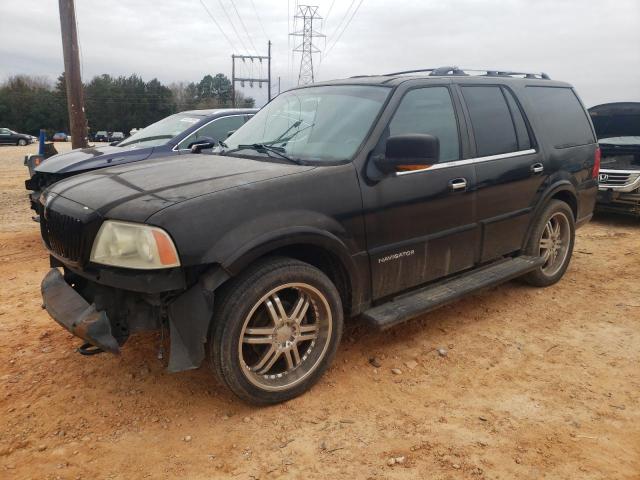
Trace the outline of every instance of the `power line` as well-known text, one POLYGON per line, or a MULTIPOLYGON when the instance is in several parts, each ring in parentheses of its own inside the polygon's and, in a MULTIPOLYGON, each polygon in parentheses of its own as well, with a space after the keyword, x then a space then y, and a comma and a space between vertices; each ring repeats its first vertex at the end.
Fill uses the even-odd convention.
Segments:
POLYGON ((230 0, 235 12, 239 19, 242 27, 253 49, 255 54, 258 55, 258 51, 255 46, 249 33, 240 14, 239 13, 235 4, 234 0, 230 0))
POLYGON ((329 8, 327 13, 324 18, 324 24, 326 27, 326 25, 328 21, 329 15, 330 15, 336 0, 333 0, 329 8))
POLYGON ((249 52, 249 50, 246 46, 238 32, 227 11, 222 1, 223 0, 218 0, 218 2, 231 26, 241 44, 243 49, 245 52, 249 52))
POLYGON ((218 28, 225 38, 233 50, 235 50, 235 46, 234 45, 229 38, 215 18, 211 13, 206 5, 203 0, 200 0, 200 2, 203 7, 211 19, 218 28))
POLYGON ((269 36, 267 34, 260 16, 255 6, 254 0, 250 0, 250 2, 252 6, 257 18, 262 31, 264 35, 265 39, 269 40, 269 36))
POLYGON ((351 2, 349 5, 340 21, 332 33, 328 36, 327 43, 331 42, 332 38, 333 39, 348 16, 349 13, 356 0, 351 0, 351 2))
POLYGON ((348 27, 358 11, 364 0, 360 0, 360 1, 357 6, 346 25, 340 33, 338 37, 335 41, 328 49, 325 55, 325 59, 338 42, 348 27))

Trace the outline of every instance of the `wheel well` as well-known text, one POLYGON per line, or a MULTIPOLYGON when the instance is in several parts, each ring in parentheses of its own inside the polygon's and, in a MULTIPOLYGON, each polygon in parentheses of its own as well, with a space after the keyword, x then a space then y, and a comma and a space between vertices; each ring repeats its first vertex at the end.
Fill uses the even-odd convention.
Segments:
POLYGON ((569 205, 572 211, 575 221, 578 215, 577 208, 577 201, 574 195, 570 192, 566 190, 562 190, 554 194, 550 199, 556 199, 564 202, 569 205))
POLYGON ((264 256, 273 255, 290 257, 312 265, 322 271, 332 282, 336 287, 340 295, 343 307, 347 314, 351 314, 352 300, 352 287, 350 278, 347 270, 337 255, 318 246, 306 244, 301 244, 297 245, 288 245, 279 249, 272 251, 264 256))

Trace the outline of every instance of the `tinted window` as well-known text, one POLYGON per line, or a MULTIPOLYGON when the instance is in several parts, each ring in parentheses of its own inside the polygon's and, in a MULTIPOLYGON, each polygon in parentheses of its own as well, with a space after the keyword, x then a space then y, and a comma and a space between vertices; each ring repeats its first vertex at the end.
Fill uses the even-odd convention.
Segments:
POLYGON ((591 143, 595 141, 585 112, 574 92, 569 88, 547 87, 527 87, 527 92, 533 110, 537 118, 537 123, 546 140, 556 148, 563 148, 591 143))
POLYGON ((189 148, 188 145, 193 142, 198 140, 203 137, 209 137, 216 141, 221 140, 225 140, 230 132, 236 130, 245 123, 244 115, 239 115, 237 116, 233 116, 220 118, 213 121, 187 137, 180 143, 178 148, 183 149, 189 148))
POLYGON ((477 156, 486 156, 519 151, 516 134, 509 109, 499 86, 473 86, 471 87, 462 87, 462 92, 470 114, 476 144, 477 156))
POLYGON ((515 126, 519 150, 525 150, 530 149, 532 144, 526 124, 521 110, 512 93, 508 89, 503 89, 512 117, 515 126))
POLYGON ((459 159, 459 138, 457 124, 454 109, 449 91, 446 87, 430 87, 411 90, 403 98, 388 127, 388 136, 403 134, 421 133, 434 135, 439 139, 440 147, 440 162, 459 159))

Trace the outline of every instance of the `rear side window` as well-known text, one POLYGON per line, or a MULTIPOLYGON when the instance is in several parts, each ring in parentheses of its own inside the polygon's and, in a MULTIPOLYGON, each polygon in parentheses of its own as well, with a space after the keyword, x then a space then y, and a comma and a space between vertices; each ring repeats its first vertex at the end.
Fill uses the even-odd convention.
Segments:
POLYGON ((512 117, 515 126, 519 150, 526 150, 531 148, 532 144, 527 126, 520 108, 512 93, 507 89, 503 89, 512 117))
POLYGON ((468 86, 461 89, 470 114, 476 145, 477 155, 481 157, 513 152, 519 150, 516 132, 510 111, 500 87, 496 86, 468 86))
POLYGON ((587 115, 572 89, 560 87, 536 87, 530 86, 526 88, 530 101, 531 107, 537 117, 539 128, 548 142, 558 149, 588 144, 595 142, 588 120, 587 115))
POLYGON ((455 113, 448 87, 429 87, 413 89, 405 94, 388 127, 388 136, 418 133, 433 135, 439 139, 440 151, 440 163, 459 159, 459 136, 455 113))

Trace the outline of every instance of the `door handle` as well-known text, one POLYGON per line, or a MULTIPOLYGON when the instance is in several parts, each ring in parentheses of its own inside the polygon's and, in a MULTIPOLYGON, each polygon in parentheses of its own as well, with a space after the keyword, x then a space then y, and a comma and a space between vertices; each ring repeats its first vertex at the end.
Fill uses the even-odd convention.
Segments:
POLYGON ((452 191, 457 191, 466 190, 467 186, 467 180, 464 178, 457 178, 449 181, 449 189, 452 191))
POLYGON ((531 166, 531 172, 535 174, 538 174, 543 172, 544 171, 544 167, 542 163, 536 163, 531 166))

